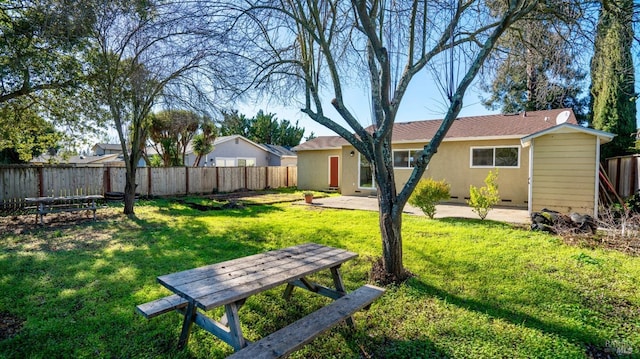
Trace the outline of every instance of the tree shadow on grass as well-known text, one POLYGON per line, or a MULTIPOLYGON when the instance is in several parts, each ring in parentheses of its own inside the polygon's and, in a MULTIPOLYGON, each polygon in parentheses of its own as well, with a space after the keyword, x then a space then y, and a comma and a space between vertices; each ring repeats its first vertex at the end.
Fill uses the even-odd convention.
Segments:
POLYGON ((465 298, 428 284, 414 277, 405 284, 423 295, 435 297, 447 303, 494 318, 503 320, 517 326, 521 326, 540 331, 544 333, 560 336, 573 343, 580 343, 585 349, 592 348, 603 348, 608 338, 604 338, 591 331, 575 326, 572 327, 549 321, 545 321, 530 315, 520 312, 508 309, 496 304, 487 301, 465 298))

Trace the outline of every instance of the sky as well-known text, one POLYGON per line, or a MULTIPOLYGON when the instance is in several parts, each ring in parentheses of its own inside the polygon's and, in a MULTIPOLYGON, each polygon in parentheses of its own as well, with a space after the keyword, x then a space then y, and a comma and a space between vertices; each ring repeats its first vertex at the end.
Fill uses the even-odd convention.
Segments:
MULTIPOLYGON (((448 108, 448 103, 443 98, 433 81, 425 75, 417 75, 413 80, 402 101, 395 122, 402 122, 417 121, 443 118, 448 108)), ((242 104, 238 106, 239 111, 249 117, 253 116, 261 109, 267 113, 274 113, 279 120, 286 119, 293 123, 298 121, 298 126, 305 128, 305 138, 312 132, 317 136, 336 136, 334 132, 310 119, 307 115, 300 111, 301 105, 292 100, 290 104, 282 104, 271 101, 266 100, 253 104, 242 104)), ((353 87, 345 90, 345 103, 362 125, 366 127, 371 124, 370 119, 370 102, 365 89, 353 87)), ((483 97, 488 97, 478 88, 477 83, 468 88, 463 103, 463 107, 459 117, 493 114, 500 113, 496 110, 490 110, 483 106, 481 102, 483 97)), ((342 120, 330 104, 332 97, 325 96, 324 112, 330 118, 346 127, 348 131, 353 132, 342 120)), ((636 122, 640 124, 640 100, 637 104, 638 114, 636 122)), ((636 82, 640 82, 640 75, 636 73, 636 82)), ((637 83, 636 90, 640 87, 637 83)), ((585 93, 589 90, 585 87, 585 93)))

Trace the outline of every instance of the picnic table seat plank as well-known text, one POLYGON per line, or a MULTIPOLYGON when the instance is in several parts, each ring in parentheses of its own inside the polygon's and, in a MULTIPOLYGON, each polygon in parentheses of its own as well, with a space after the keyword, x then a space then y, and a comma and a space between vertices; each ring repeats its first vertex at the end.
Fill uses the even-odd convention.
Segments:
POLYGON ((357 255, 336 250, 312 255, 306 255, 302 261, 302 257, 297 257, 293 256, 271 261, 267 263, 260 263, 248 268, 232 271, 234 272, 214 273, 209 277, 198 281, 181 284, 170 280, 168 282, 170 289, 178 293, 188 293, 195 297, 200 297, 201 293, 211 293, 211 286, 215 285, 218 291, 222 291, 239 285, 263 280, 265 278, 270 277, 274 280, 284 283, 287 281, 280 280, 282 273, 288 274, 296 270, 303 270, 306 268, 325 268, 334 264, 339 264, 357 255))
POLYGON ((176 294, 175 294, 146 303, 136 306, 136 311, 140 314, 144 316, 145 318, 150 319, 159 315, 178 309, 182 308, 187 306, 188 301, 176 294))
POLYGON ((255 359, 285 357, 344 320, 348 318, 357 311, 369 306, 372 302, 384 293, 384 289, 370 285, 366 285, 342 297, 295 322, 286 327, 255 342, 228 357, 230 359, 248 358, 255 359))

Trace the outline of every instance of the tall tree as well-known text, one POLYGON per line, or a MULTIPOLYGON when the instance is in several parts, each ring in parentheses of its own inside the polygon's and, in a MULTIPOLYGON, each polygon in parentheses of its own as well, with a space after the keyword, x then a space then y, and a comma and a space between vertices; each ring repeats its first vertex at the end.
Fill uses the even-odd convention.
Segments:
MULTIPOLYGON (((585 5, 578 3, 560 2, 545 6, 539 6, 516 25, 509 29, 500 40, 497 49, 487 63, 490 71, 486 71, 481 88, 491 96, 482 102, 489 109, 499 109, 504 113, 571 107, 578 117, 586 115, 587 97, 582 93, 586 72, 581 69, 579 51, 583 51, 584 46, 578 46, 587 40, 582 30, 582 23, 585 5)), ((497 3, 498 8, 504 7, 504 3, 497 3)))
POLYGON ((68 88, 75 85, 83 76, 81 58, 76 55, 85 48, 87 31, 92 19, 83 2, 60 0, 34 0, 32 1, 0 1, 0 51, 3 55, 0 59, 0 105, 23 96, 31 95, 46 90, 68 88))
POLYGON ((122 148, 126 168, 125 201, 124 214, 134 215, 134 202, 136 187, 136 171, 148 134, 148 118, 152 108, 163 99, 163 95, 173 94, 188 97, 187 89, 194 91, 193 98, 207 90, 216 89, 225 83, 222 75, 229 71, 219 71, 212 66, 227 64, 220 55, 227 52, 224 46, 224 34, 221 29, 215 28, 215 13, 205 13, 205 9, 192 2, 151 2, 144 0, 105 0, 91 2, 96 20, 91 35, 95 49, 89 54, 95 77, 93 85, 109 112, 111 120, 117 131, 122 148), (203 20, 207 15, 206 30, 203 20), (207 61, 214 58, 222 61, 207 61))
POLYGON ((594 53, 591 64, 591 83, 590 123, 593 128, 613 133, 617 135, 610 143, 603 145, 602 152, 602 158, 620 155, 629 153, 634 144, 634 136, 636 129, 636 105, 635 76, 631 49, 633 42, 633 0, 625 0, 613 1, 603 0, 598 22, 594 53))
POLYGON ((280 93, 287 97, 303 94, 303 112, 315 121, 329 128, 352 144, 373 166, 379 206, 379 221, 382 238, 382 265, 387 281, 401 281, 408 275, 403 265, 401 224, 403 208, 445 135, 462 108, 463 96, 504 31, 538 4, 536 0, 509 0, 507 8, 500 12, 492 12, 489 7, 491 1, 472 0, 428 1, 366 1, 246 0, 236 23, 246 40, 254 43, 260 54, 245 54, 258 65, 256 83, 264 85, 267 91, 280 93), (400 192, 396 191, 391 145, 395 117, 406 91, 417 75, 429 67, 442 70, 441 63, 448 70, 464 68, 463 72, 449 71, 446 96, 450 104, 440 128, 416 160, 414 169, 400 192), (370 92, 367 101, 372 104, 370 127, 363 126, 349 107, 344 96, 344 87, 358 78, 367 79, 370 92), (340 120, 328 117, 323 99, 328 92, 333 98, 330 103, 340 116, 340 120))
POLYGON ((220 132, 220 136, 240 135, 248 138, 251 125, 252 119, 248 118, 237 110, 230 111, 222 111, 222 119, 219 123, 220 127, 220 132))
POLYGON ((204 121, 202 117, 192 111, 182 110, 166 110, 150 116, 149 133, 149 137, 153 141, 157 151, 161 156, 163 160, 164 166, 179 166, 183 165, 187 146, 194 137, 204 121))
POLYGON ((278 120, 274 113, 265 113, 261 109, 253 118, 247 118, 244 114, 240 114, 236 109, 230 112, 223 112, 223 118, 220 124, 220 131, 223 136, 234 135, 241 135, 255 142, 260 143, 284 146, 285 147, 294 147, 300 143, 304 135, 305 129, 299 126, 297 121, 294 125, 288 120, 278 120))
POLYGON ((193 167, 197 167, 199 166, 203 156, 212 151, 214 148, 213 144, 217 136, 218 130, 213 121, 206 119, 201 125, 201 133, 197 134, 193 139, 193 150, 196 155, 194 162, 193 167))
POLYGON ((56 130, 52 124, 46 121, 36 112, 28 108, 24 109, 20 107, 21 101, 17 99, 12 101, 10 105, 6 104, 0 107, 0 163, 27 163, 35 157, 57 148, 63 136, 60 132, 56 130))

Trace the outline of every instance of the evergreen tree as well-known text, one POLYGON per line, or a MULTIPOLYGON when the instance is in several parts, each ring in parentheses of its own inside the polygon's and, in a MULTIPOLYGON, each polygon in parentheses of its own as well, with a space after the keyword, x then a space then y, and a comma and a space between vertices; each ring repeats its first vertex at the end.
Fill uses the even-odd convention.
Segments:
MULTIPOLYGON (((494 52, 489 66, 490 70, 481 85, 482 90, 490 94, 489 98, 483 100, 483 104, 490 109, 498 109, 503 113, 509 113, 571 107, 579 119, 585 115, 588 101, 582 93, 586 73, 581 70, 574 54, 575 44, 581 33, 574 30, 578 23, 580 11, 576 11, 573 2, 559 2, 552 8, 541 6, 538 10, 531 13, 529 17, 508 30, 500 40, 498 50, 494 52)), ((500 8, 499 4, 493 5, 500 8)))
POLYGON ((633 136, 636 131, 636 101, 634 68, 631 51, 633 40, 632 18, 633 14, 633 0, 621 0, 619 1, 603 1, 603 5, 598 22, 594 53, 591 64, 591 79, 592 77, 590 110, 591 115, 590 124, 593 128, 613 133, 617 135, 611 143, 602 146, 602 158, 623 155, 630 152, 634 142, 633 136))

